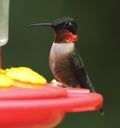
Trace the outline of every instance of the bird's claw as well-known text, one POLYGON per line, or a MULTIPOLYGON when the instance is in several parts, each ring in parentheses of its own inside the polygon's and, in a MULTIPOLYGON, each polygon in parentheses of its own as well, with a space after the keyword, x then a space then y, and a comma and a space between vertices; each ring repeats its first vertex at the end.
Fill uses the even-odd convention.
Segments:
POLYGON ((70 86, 67 86, 67 85, 60 82, 55 79, 53 79, 50 83, 53 85, 51 86, 56 86, 68 88, 70 86))

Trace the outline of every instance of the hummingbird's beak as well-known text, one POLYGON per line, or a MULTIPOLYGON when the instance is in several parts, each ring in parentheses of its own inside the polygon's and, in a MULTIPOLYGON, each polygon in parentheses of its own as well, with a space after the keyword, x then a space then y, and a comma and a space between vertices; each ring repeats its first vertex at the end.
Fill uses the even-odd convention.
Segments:
POLYGON ((38 24, 33 24, 29 25, 30 27, 43 26, 52 26, 52 23, 36 23, 38 24))

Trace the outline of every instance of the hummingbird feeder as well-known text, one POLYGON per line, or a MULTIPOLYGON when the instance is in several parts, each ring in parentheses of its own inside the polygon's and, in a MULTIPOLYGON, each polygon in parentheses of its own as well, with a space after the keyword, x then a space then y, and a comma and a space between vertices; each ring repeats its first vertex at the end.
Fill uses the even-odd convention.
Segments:
MULTIPOLYGON (((48 83, 46 79, 42 76, 31 69, 30 68, 22 67, 16 67, 18 68, 13 68, 2 70, 4 69, 0 68, 0 127, 3 128, 52 128, 59 124, 63 119, 65 115, 66 114, 70 112, 79 112, 94 111, 99 110, 102 106, 103 101, 103 97, 101 94, 90 92, 89 89, 73 88, 64 88, 56 86, 54 86, 50 83, 48 83)), ((0 0, 0 47, 6 44, 8 40, 8 25, 9 17, 8 19, 9 13, 9 0, 0 0)), ((0 56, 1 58, 1 53, 0 56)), ((1 59, 0 62, 1 64, 1 59)))

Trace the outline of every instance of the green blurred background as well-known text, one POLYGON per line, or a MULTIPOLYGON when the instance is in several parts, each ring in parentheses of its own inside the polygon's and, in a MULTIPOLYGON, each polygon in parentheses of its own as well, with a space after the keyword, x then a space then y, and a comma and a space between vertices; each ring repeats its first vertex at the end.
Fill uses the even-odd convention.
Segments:
POLYGON ((105 116, 100 116, 98 112, 72 113, 67 114, 62 123, 56 128, 80 128, 78 127, 87 128, 107 128, 120 127, 120 121, 119 117, 120 111, 120 95, 119 91, 120 87, 119 83, 120 75, 120 40, 118 32, 120 31, 119 24, 120 23, 119 16, 120 16, 119 9, 119 3, 114 0, 100 0, 102 1, 94 0, 32 0, 11 0, 10 11, 10 18, 9 41, 7 45, 2 48, 3 54, 3 68, 14 66, 27 66, 32 68, 42 74, 50 81, 53 77, 49 69, 48 60, 50 48, 53 40, 53 32, 51 28, 43 27, 30 28, 26 26, 32 23, 45 22, 53 21, 53 20, 62 16, 68 16, 72 17, 77 21, 78 25, 78 30, 79 40, 76 45, 83 59, 91 79, 97 91, 103 94, 104 98, 104 106, 105 116))

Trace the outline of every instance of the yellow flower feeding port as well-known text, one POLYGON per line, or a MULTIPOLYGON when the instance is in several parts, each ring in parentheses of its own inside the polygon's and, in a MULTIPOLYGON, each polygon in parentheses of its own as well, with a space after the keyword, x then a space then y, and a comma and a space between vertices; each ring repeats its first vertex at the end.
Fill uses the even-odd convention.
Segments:
POLYGON ((0 83, 0 87, 18 86, 21 87, 30 88, 41 87, 45 86, 43 85, 46 84, 47 80, 41 75, 38 73, 27 67, 11 67, 13 68, 8 68, 4 70, 2 69, 1 68, 0 74, 1 78, 0 79, 1 80, 0 83))

